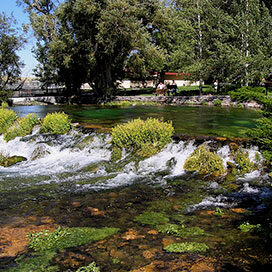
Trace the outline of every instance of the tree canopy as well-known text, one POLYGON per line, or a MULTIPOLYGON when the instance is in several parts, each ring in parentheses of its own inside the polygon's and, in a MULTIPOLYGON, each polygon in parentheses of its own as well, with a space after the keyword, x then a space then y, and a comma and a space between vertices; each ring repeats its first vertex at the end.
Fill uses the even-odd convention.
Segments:
POLYGON ((271 70, 272 22, 270 1, 252 0, 172 0, 167 1, 153 0, 65 0, 60 3, 56 0, 17 0, 24 4, 30 15, 32 26, 38 41, 35 51, 39 64, 35 72, 46 83, 56 83, 65 85, 69 94, 77 92, 83 83, 89 83, 98 96, 104 99, 117 87, 117 82, 123 79, 128 75, 144 80, 155 71, 161 73, 168 71, 190 73, 192 80, 198 80, 211 81, 217 79, 221 81, 243 85, 258 84, 271 70))
POLYGON ((8 85, 16 82, 20 76, 21 70, 23 64, 20 59, 17 53, 19 49, 21 49, 23 45, 25 40, 19 32, 15 27, 16 23, 15 19, 13 17, 9 17, 4 13, 0 13, 0 91, 5 93, 1 94, 1 99, 4 99, 3 95, 6 94, 5 90, 7 89, 8 85))

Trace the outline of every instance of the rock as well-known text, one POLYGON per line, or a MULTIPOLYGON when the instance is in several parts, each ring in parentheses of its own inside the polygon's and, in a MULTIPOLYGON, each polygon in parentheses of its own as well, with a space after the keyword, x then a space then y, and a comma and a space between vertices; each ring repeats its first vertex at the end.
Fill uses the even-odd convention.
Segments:
POLYGON ((36 147, 36 148, 32 153, 30 159, 33 160, 44 158, 47 155, 51 153, 47 150, 47 149, 45 145, 40 145, 36 147))
POLYGON ((145 238, 145 236, 143 235, 139 235, 135 230, 131 229, 129 231, 125 233, 125 234, 122 238, 126 240, 133 240, 145 238))
POLYGON ((81 205, 81 203, 77 201, 74 201, 74 203, 73 201, 71 205, 76 208, 80 207, 81 205))
POLYGON ((148 234, 153 235, 158 235, 158 231, 156 230, 151 230, 147 232, 148 234))
POLYGON ((244 213, 247 211, 245 209, 239 208, 232 208, 231 211, 239 214, 240 213, 244 213))
POLYGON ((104 211, 100 211, 99 209, 91 207, 87 207, 87 210, 92 213, 90 214, 93 216, 105 216, 106 212, 104 211))
POLYGON ((25 157, 21 156, 13 156, 11 157, 7 157, 3 160, 0 162, 0 166, 7 167, 9 167, 16 164, 27 160, 25 157))
POLYGON ((155 248, 153 249, 147 250, 142 253, 143 257, 146 259, 150 259, 154 257, 156 252, 159 250, 155 248))

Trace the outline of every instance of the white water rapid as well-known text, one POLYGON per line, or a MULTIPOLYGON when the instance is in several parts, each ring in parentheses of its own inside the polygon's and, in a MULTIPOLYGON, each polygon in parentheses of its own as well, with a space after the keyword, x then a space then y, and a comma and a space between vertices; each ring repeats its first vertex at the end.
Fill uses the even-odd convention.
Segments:
MULTIPOLYGON (((1 135, 0 138, 0 153, 9 156, 24 156, 27 160, 9 167, 0 167, 0 189, 11 190, 15 190, 19 188, 29 188, 43 186, 61 186, 61 190, 67 191, 78 192, 93 190, 109 189, 138 183, 155 184, 163 186, 170 180, 181 178, 188 173, 184 170, 184 163, 197 146, 194 141, 171 143, 164 148, 161 152, 145 160, 137 161, 133 160, 133 155, 123 150, 121 160, 117 162, 111 162, 111 139, 109 135, 92 133, 90 134, 84 134, 78 131, 74 131, 69 134, 61 136, 45 135, 40 135, 37 130, 32 135, 22 138, 17 138, 6 143, 1 135)), ((225 196, 204 198, 195 208, 205 206, 213 205, 221 207, 228 205, 225 196)), ((231 154, 228 144, 218 148, 217 153, 222 159, 226 168, 228 162, 234 163, 231 154)), ((237 181, 245 183, 249 180, 253 180, 262 176, 262 169, 260 168, 240 178, 237 181)), ((254 162, 260 155, 256 147, 253 147, 248 150, 250 160, 254 162)), ((259 190, 253 188, 247 183, 241 190, 241 194, 245 194, 245 190, 259 190)), ((220 188, 220 184, 214 182, 210 184, 206 183, 213 189, 220 188)))

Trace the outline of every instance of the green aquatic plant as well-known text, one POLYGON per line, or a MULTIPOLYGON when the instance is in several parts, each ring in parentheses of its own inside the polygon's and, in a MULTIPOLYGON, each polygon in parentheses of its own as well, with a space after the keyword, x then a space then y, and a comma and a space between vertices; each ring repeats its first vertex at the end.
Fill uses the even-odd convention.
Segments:
POLYGON ((71 126, 71 120, 70 120, 68 115, 62 112, 63 113, 57 112, 53 113, 50 113, 46 115, 42 122, 41 129, 41 133, 48 133, 55 134, 59 135, 67 133, 70 130, 71 126))
POLYGON ((141 224, 145 225, 149 225, 156 226, 162 224, 168 223, 169 221, 169 219, 165 214, 156 212, 146 212, 144 213, 139 215, 134 218, 134 222, 135 221, 141 224))
POLYGON ((185 170, 192 171, 198 171, 200 175, 201 174, 205 175, 207 174, 215 176, 219 176, 224 174, 225 172, 224 166, 223 164, 223 160, 214 152, 209 151, 208 147, 206 144, 202 144, 197 148, 193 151, 193 153, 189 156, 185 162, 184 167, 185 170))
POLYGON ((26 117, 20 118, 16 120, 14 124, 7 129, 6 133, 4 133, 4 140, 7 142, 17 137, 22 137, 31 134, 32 130, 35 125, 39 124, 39 120, 37 115, 35 114, 28 114, 26 117))
POLYGON ((155 200, 157 201, 153 201, 149 203, 150 205, 150 207, 148 207, 148 211, 158 212, 163 213, 161 212, 166 213, 167 213, 171 211, 172 209, 173 203, 168 200, 155 200))
POLYGON ((0 108, 0 134, 1 134, 5 133, 10 126, 11 126, 18 117, 16 113, 12 110, 11 110, 4 108, 0 108))
POLYGON ((37 272, 35 271, 44 272, 55 272, 59 271, 58 266, 50 265, 51 260, 55 257, 57 253, 55 252, 50 252, 50 251, 41 255, 37 253, 32 254, 30 258, 23 255, 20 257, 16 259, 17 266, 13 267, 8 270, 8 272, 37 272))
POLYGON ((126 124, 118 125, 112 129, 112 143, 116 146, 120 148, 132 148, 139 156, 144 157, 148 157, 157 153, 166 145, 171 142, 171 138, 174 132, 174 129, 171 123, 161 121, 157 119, 152 118, 148 118, 147 120, 136 119, 126 124))
POLYGON ((236 150, 231 151, 234 158, 234 160, 238 167, 240 174, 244 174, 252 172, 254 169, 254 163, 250 161, 248 152, 242 148, 240 148, 236 150))
POLYGON ((214 214, 215 215, 220 217, 224 215, 224 213, 221 208, 217 207, 214 214))
POLYGON ((100 271, 99 267, 97 267, 95 262, 93 262, 88 265, 89 266, 82 267, 76 270, 76 272, 100 272, 100 271))
POLYGON ((261 225, 259 224, 254 225, 249 223, 250 222, 246 222, 242 224, 238 227, 241 231, 242 232, 251 232, 251 231, 260 229, 261 225))
POLYGON ((192 242, 185 242, 183 243, 174 243, 164 247, 164 250, 169 251, 167 252, 179 253, 190 252, 188 253, 201 252, 206 252, 209 248, 206 244, 202 243, 192 242))
POLYGON ((112 149, 111 156, 111 161, 115 162, 121 159, 122 157, 122 149, 118 147, 114 146, 112 149))
POLYGON ((32 233, 28 234, 29 244, 27 245, 35 251, 46 251, 48 250, 53 251, 66 248, 79 246, 80 245, 85 244, 96 241, 101 240, 118 232, 120 230, 116 228, 104 228, 100 229, 92 228, 79 228, 79 227, 63 229, 59 227, 54 231, 50 232, 45 230, 41 232, 37 233, 32 233))
POLYGON ((179 237, 183 237, 183 238, 187 237, 196 236, 200 236, 205 235, 205 231, 202 229, 198 227, 185 227, 184 225, 168 224, 163 224, 165 225, 161 225, 157 226, 157 230, 160 232, 179 237))

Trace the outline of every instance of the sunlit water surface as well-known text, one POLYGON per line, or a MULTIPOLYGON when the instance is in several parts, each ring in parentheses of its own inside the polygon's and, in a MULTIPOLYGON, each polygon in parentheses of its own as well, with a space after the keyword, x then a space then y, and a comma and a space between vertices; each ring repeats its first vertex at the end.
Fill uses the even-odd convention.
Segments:
MULTIPOLYGON (((111 160, 112 148, 110 134, 77 129, 63 136, 45 135, 39 134, 39 128, 35 128, 32 135, 22 138, 17 138, 6 143, 0 135, 0 152, 12 155, 24 156, 28 160, 8 168, 0 167, 0 227, 22 228, 33 225, 40 226, 45 218, 50 218, 55 224, 67 227, 120 227, 120 233, 100 246, 91 244, 78 248, 72 248, 60 253, 51 263, 59 267, 57 271, 73 271, 91 261, 96 261, 103 272, 124 271, 271 271, 271 250, 269 246, 271 191, 270 180, 264 170, 263 161, 257 147, 249 145, 244 146, 250 159, 258 167, 249 173, 229 180, 222 178, 213 179, 186 172, 183 167, 186 160, 198 145, 194 140, 169 143, 159 154, 143 160, 138 158, 131 152, 123 150, 121 159, 115 162, 111 160), (161 212, 168 216, 170 223, 188 227, 201 227, 206 234, 198 237, 184 238, 174 237, 169 234, 150 232, 155 226, 142 225, 134 221, 135 217, 146 211, 161 212), (163 251, 163 243, 195 241, 206 243, 210 248, 207 253, 197 254, 171 254, 163 251), (261 232, 242 233, 238 227, 245 222, 262 225, 261 232), (142 270, 147 266, 152 266, 154 270, 142 270), (73 256, 79 256, 76 263, 72 262, 73 256), (202 270, 195 268, 195 264, 201 264, 202 270)), ((255 120, 260 116, 258 112, 251 110, 210 107, 177 107, 173 106, 110 108, 90 106, 26 106, 13 108, 21 117, 34 111, 42 118, 49 112, 63 111, 69 114, 74 122, 93 124, 109 127, 137 118, 154 117, 172 121, 177 133, 237 137, 245 137, 245 130, 255 126, 255 120)), ((233 158, 228 144, 209 142, 223 161, 226 169, 233 158)), ((14 259, 2 260, 0 256, 0 267, 6 271, 15 264, 14 259)), ((1 234, 0 232, 0 255, 1 249, 1 234)))

